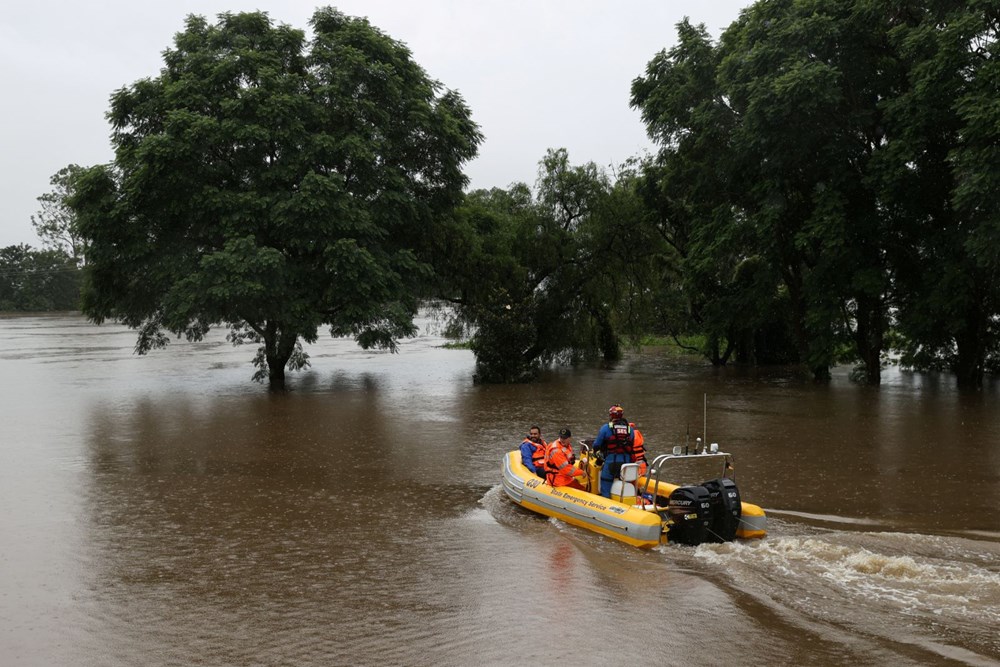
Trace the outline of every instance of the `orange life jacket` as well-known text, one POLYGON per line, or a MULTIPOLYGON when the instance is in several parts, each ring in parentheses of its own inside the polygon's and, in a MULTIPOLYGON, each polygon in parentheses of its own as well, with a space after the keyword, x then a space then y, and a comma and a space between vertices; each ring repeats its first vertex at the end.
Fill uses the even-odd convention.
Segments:
POLYGON ((544 440, 540 439, 540 442, 535 442, 526 437, 522 444, 528 443, 533 447, 531 458, 532 463, 537 471, 544 471, 545 460, 545 456, 548 445, 544 440))
POLYGON ((644 444, 644 439, 640 431, 636 429, 634 423, 629 422, 629 426, 633 429, 634 436, 632 450, 632 461, 639 464, 639 471, 640 475, 644 475, 647 469, 647 465, 644 444))
POLYGON ((561 440, 557 439, 549 444, 546 452, 545 461, 546 481, 553 486, 566 486, 571 484, 574 478, 580 471, 574 467, 575 457, 571 445, 564 445, 561 440))

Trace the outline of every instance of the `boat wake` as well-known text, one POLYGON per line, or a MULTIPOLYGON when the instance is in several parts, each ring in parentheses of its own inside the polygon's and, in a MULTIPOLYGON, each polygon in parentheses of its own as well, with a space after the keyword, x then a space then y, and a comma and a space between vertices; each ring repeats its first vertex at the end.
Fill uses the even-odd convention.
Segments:
POLYGON ((846 524, 858 526, 865 526, 874 529, 880 528, 883 525, 866 519, 833 515, 809 513, 789 510, 783 510, 768 508, 766 510, 769 517, 777 517, 788 516, 803 520, 817 524, 846 524))
POLYGON ((1000 626, 1000 544, 962 538, 883 532, 822 531, 812 527, 806 535, 786 536, 774 535, 757 542, 738 542, 698 546, 691 556, 701 566, 735 579, 736 587, 773 606, 793 610, 798 616, 833 627, 846 628, 885 640, 913 644, 966 664, 993 664, 1000 659, 1000 638, 994 630, 1000 626))
POLYGON ((491 488, 480 498, 479 502, 499 524, 515 527, 523 527, 541 525, 547 522, 547 517, 540 516, 518 506, 507 498, 501 485, 497 484, 491 488))

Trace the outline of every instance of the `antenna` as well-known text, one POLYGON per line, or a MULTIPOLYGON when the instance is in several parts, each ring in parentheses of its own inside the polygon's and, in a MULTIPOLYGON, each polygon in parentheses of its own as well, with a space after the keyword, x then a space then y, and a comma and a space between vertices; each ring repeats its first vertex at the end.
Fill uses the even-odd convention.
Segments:
POLYGON ((703 446, 707 446, 708 441, 707 436, 707 392, 702 396, 704 397, 703 404, 703 446))

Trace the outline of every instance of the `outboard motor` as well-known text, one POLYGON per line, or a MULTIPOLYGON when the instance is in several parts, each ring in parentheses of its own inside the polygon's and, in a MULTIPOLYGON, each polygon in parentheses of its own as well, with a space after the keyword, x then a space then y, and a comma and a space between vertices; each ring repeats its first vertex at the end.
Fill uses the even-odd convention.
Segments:
POLYGON ((668 501, 668 510, 671 521, 668 536, 669 541, 684 544, 695 546, 709 540, 710 535, 711 513, 711 505, 709 493, 704 486, 688 486, 675 489, 670 495, 668 501))
POLYGON ((728 478, 719 478, 702 483, 703 487, 708 491, 711 510, 711 516, 709 542, 726 542, 735 539, 741 516, 741 501, 738 489, 734 481, 728 478))

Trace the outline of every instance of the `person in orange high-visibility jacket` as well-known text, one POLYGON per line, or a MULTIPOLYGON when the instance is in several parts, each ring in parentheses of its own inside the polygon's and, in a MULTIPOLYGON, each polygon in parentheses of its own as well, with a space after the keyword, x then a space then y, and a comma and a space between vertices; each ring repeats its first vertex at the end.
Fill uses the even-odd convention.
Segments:
POLYGON ((648 468, 646 458, 644 446, 644 439, 640 431, 636 428, 634 422, 629 422, 629 426, 633 428, 634 437, 632 447, 632 461, 639 464, 639 475, 645 475, 648 468))
POLYGON ((581 490, 587 490, 579 478, 585 478, 586 473, 573 465, 575 460, 571 442, 571 433, 568 428, 564 428, 559 431, 559 438, 551 442, 548 446, 545 459, 546 481, 554 487, 562 487, 567 486, 581 490))

